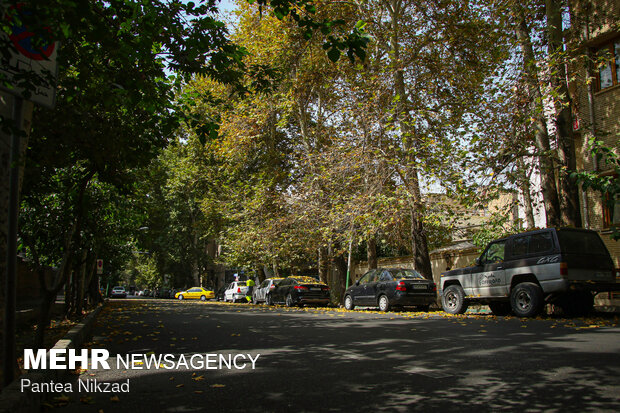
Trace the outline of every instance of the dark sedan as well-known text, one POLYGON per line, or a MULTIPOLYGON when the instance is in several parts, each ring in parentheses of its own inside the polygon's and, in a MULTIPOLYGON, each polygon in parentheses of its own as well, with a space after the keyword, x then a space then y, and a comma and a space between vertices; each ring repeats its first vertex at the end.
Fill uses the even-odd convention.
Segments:
POLYGON ((436 286, 434 282, 426 279, 417 271, 410 269, 380 269, 369 270, 366 274, 345 292, 344 305, 347 310, 351 310, 356 306, 378 307, 382 311, 387 311, 392 307, 414 306, 424 311, 428 311, 430 305, 436 302, 436 286))
POLYGON ((284 303, 287 307, 298 306, 302 306, 308 304, 320 305, 324 306, 329 304, 330 300, 330 294, 329 287, 315 278, 309 277, 288 277, 280 282, 268 295, 267 299, 269 303, 284 303))

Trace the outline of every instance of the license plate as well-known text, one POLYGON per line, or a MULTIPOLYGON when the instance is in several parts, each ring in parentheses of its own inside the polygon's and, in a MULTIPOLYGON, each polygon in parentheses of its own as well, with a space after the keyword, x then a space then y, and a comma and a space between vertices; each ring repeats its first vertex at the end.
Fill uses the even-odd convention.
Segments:
POLYGON ((423 284, 414 284, 413 287, 413 289, 420 290, 426 290, 427 288, 427 286, 423 284))
POLYGON ((321 291, 321 288, 312 288, 309 290, 314 291, 321 291))

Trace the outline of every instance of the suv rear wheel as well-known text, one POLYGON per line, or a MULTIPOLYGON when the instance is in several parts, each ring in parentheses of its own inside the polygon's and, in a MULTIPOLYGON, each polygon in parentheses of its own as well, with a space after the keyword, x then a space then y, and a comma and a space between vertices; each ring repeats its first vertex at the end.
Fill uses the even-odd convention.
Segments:
POLYGON ((538 314, 542 309, 544 303, 542 289, 537 284, 529 282, 525 282, 516 285, 512 290, 510 295, 511 307, 514 314, 520 317, 532 317, 538 314))
POLYGON ((462 314, 466 312, 468 307, 468 303, 465 299, 464 292, 460 285, 449 285, 444 291, 442 298, 442 306, 445 312, 452 314, 462 314))

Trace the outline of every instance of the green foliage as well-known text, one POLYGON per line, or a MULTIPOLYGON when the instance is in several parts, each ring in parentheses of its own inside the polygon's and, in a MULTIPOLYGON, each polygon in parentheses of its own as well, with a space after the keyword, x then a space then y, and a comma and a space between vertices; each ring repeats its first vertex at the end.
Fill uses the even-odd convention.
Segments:
MULTIPOLYGON (((616 203, 620 197, 620 156, 612 148, 608 147, 601 141, 596 139, 596 137, 590 137, 588 141, 588 147, 595 158, 601 160, 613 172, 603 175, 597 172, 581 171, 572 171, 570 174, 571 178, 576 180, 585 189, 591 189, 600 193, 603 197, 610 211, 614 211, 616 203)), ((612 229, 611 237, 615 240, 620 240, 620 228, 615 225, 612 229)), ((618 140, 616 147, 620 144, 618 140)))

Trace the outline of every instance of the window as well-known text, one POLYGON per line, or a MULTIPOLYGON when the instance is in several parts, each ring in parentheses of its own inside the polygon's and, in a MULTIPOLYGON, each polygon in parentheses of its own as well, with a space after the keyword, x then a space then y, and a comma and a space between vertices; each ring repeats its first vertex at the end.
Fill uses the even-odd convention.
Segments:
POLYGON ((575 231, 568 229, 558 230, 558 237, 563 253, 571 254, 590 255, 608 255, 607 250, 603 242, 597 233, 580 231, 575 231))
POLYGON ((519 256, 526 255, 528 252, 529 240, 530 236, 523 236, 521 237, 517 237, 513 239, 513 250, 512 255, 515 256, 519 256))
POLYGON ((603 200, 603 220, 604 228, 608 228, 620 225, 620 194, 616 194, 613 203, 609 194, 607 193, 603 200))
POLYGON ((489 246, 483 255, 481 261, 482 264, 486 264, 502 262, 504 259, 505 241, 499 241, 501 242, 496 242, 489 245, 489 246))
POLYGON ((550 252, 553 248, 553 243, 550 231, 545 233, 533 234, 531 237, 529 246, 528 253, 533 254, 540 254, 550 252))
POLYGON ((598 79, 598 90, 602 90, 620 84, 620 39, 616 39, 611 42, 605 44, 596 50, 596 54, 604 63, 599 67, 597 75, 598 79))
POLYGON ((364 284, 370 282, 372 282, 372 279, 376 271, 377 270, 371 270, 365 274, 360 280, 359 282, 360 284, 364 284))
POLYGON ((380 281, 391 281, 393 280, 392 276, 388 271, 384 271, 381 275, 380 277, 380 281))

